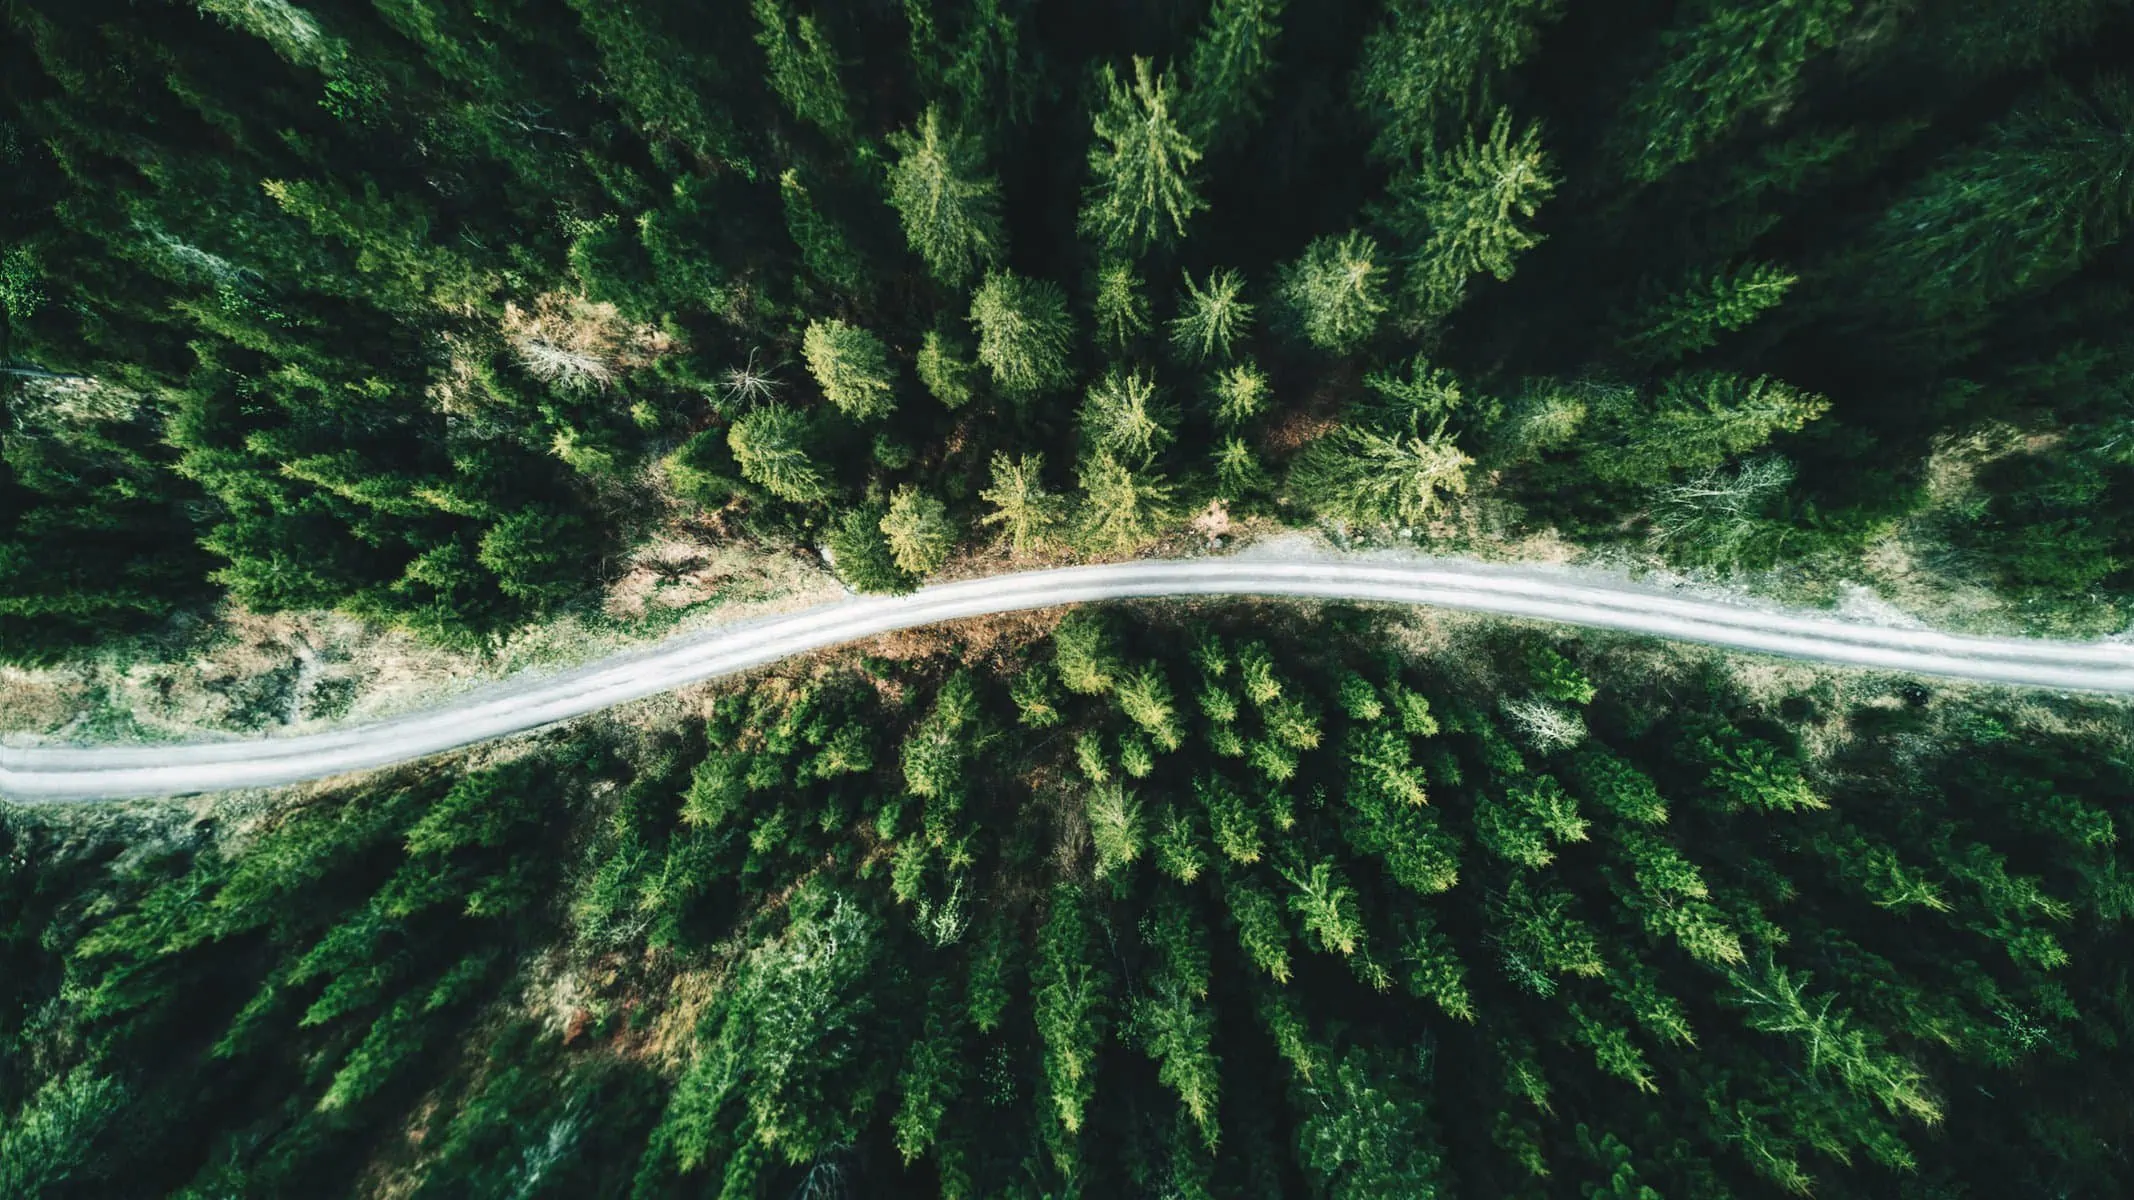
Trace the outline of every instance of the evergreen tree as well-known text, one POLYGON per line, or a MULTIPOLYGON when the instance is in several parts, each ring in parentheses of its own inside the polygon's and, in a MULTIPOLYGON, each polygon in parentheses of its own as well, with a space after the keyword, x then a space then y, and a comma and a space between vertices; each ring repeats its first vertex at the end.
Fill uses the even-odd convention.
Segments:
POLYGON ((875 335, 837 319, 811 321, 803 337, 803 352, 808 368, 827 398, 843 413, 858 420, 870 420, 886 416, 895 407, 894 388, 886 346, 875 335))
POLYGON ((944 128, 938 106, 928 106, 914 130, 889 134, 888 145, 899 156, 889 169, 889 201, 900 213, 908 243, 924 258, 933 274, 945 284, 960 285, 978 271, 995 266, 1004 252, 1006 233, 1000 209, 998 182, 985 173, 977 140, 944 128))
POLYGON ((1009 541, 1011 551, 1018 556, 1047 547, 1067 517, 1065 500, 1042 486, 1043 455, 1023 455, 1015 459, 997 452, 991 463, 992 485, 979 494, 995 510, 981 520, 984 525, 999 525, 1009 541))
POLYGON ((848 140, 852 134, 847 98, 839 74, 839 56, 812 15, 793 15, 783 0, 752 0, 751 10, 758 27, 755 40, 765 53, 769 86, 792 114, 837 141, 848 140))
POLYGON ((1541 241, 1526 225, 1556 188, 1536 127, 1530 126, 1514 140, 1511 113, 1499 110, 1485 135, 1466 138, 1448 150, 1427 155, 1416 170, 1393 179, 1386 219, 1405 243, 1404 314, 1412 324, 1439 320, 1459 306, 1469 277, 1486 272, 1500 281, 1511 277, 1516 256, 1541 241))
POLYGON ((824 543, 833 568, 839 579, 855 591, 897 594, 912 591, 918 581, 900 563, 884 531, 888 510, 880 504, 867 504, 848 509, 838 517, 825 536, 824 543))
POLYGON ((1476 112, 1487 111, 1499 77, 1533 54, 1541 24, 1555 20, 1563 9, 1559 0, 1471 0, 1458 4, 1421 3, 1416 0, 1397 0, 1388 5, 1385 22, 1365 38, 1354 84, 1355 105, 1378 126, 1372 153, 1396 163, 1424 156, 1450 131, 1464 126, 1476 112))
POLYGON ((1379 248, 1369 236, 1353 232, 1336 239, 1330 235, 1314 240, 1296 262, 1281 269, 1278 291, 1298 332, 1314 346, 1335 354, 1353 353, 1370 339, 1386 306, 1383 297, 1386 271, 1376 260, 1379 248))
POLYGON ((1662 386, 1656 407, 1648 412, 1619 414, 1613 423, 1616 434, 1590 441, 1585 463, 1595 476, 1612 482, 1663 483, 1672 472, 1716 467, 1728 458, 1760 447, 1775 433, 1797 431, 1829 410, 1827 398, 1799 391, 1768 377, 1749 378, 1716 372, 1694 372, 1672 377, 1662 386))
POLYGON ((1745 5, 1702 2, 1689 6, 1678 25, 1661 36, 1663 61, 1658 71, 1640 83, 1625 106, 1615 134, 1626 173, 1636 181, 1651 182, 1677 166, 1693 160, 1732 129, 1745 114, 1787 92, 1812 56, 1834 45, 1846 34, 1854 0, 1762 0, 1745 5))
POLYGON ((1169 80, 1155 72, 1147 59, 1135 57, 1131 84, 1123 87, 1109 64, 1102 69, 1105 107, 1092 118, 1096 142, 1089 152, 1089 166, 1094 179, 1086 192, 1077 230, 1113 251, 1137 256, 1151 245, 1183 238, 1188 218, 1207 206, 1198 193, 1193 171, 1202 154, 1173 112, 1169 80))
POLYGON ((1290 485, 1300 499, 1330 519, 1358 524, 1411 526, 1425 522, 1440 505, 1444 494, 1461 494, 1467 490, 1465 468, 1474 462, 1439 431, 1429 436, 1392 437, 1367 427, 1343 426, 1312 444, 1290 470, 1290 485))
POLYGON ((880 519, 879 527, 898 568, 912 576, 924 576, 938 569, 946 561, 956 542, 956 530, 947 517, 946 506, 939 500, 905 484, 893 491, 887 510, 880 519))
POLYGON ((806 443, 811 439, 807 420, 802 414, 782 404, 772 403, 753 409, 734 423, 727 438, 735 460, 745 477, 781 499, 796 503, 811 503, 827 499, 832 494, 829 483, 807 452, 806 443))
POLYGON ((1201 362, 1209 358, 1228 359, 1234 341, 1250 330, 1252 307, 1240 298, 1244 283, 1241 274, 1227 269, 1211 270, 1205 290, 1195 284, 1189 273, 1184 280, 1186 291, 1179 304, 1180 316, 1170 321, 1171 341, 1180 354, 1201 362))
POLYGON ((1125 464, 1108 451, 1098 450, 1084 456, 1077 471, 1081 494, 1078 518, 1078 540, 1092 552, 1125 552, 1151 539, 1172 517, 1175 488, 1153 469, 1125 464))
POLYGON ((1126 462, 1145 463, 1172 440, 1171 424, 1175 415, 1171 407, 1159 398, 1153 376, 1139 369, 1122 374, 1114 369, 1088 388, 1078 414, 1084 441, 1092 452, 1114 456, 1126 462))
POLYGON ((1097 271, 1093 307, 1098 335, 1120 350, 1126 348, 1134 338, 1151 330, 1150 307, 1140 279, 1129 261, 1113 260, 1102 264, 1097 271))
POLYGON ((1011 398, 1022 402, 1038 393, 1065 385, 1072 377, 1069 359, 1073 328, 1062 291, 1054 284, 999 271, 989 272, 972 299, 969 320, 979 334, 978 361, 989 369, 999 390, 1011 398))
POLYGON ((922 384, 946 407, 952 410, 960 408, 974 398, 970 378, 976 367, 964 357, 966 351, 952 345, 950 338, 938 330, 930 330, 925 334, 915 361, 915 370, 922 384))
POLYGON ((1187 55, 1185 71, 1190 84, 1180 102, 1181 121, 1199 145, 1209 147, 1238 141, 1258 118, 1268 97, 1275 45, 1279 41, 1284 0, 1215 0, 1187 55))
POLYGON ((1779 305, 1798 277, 1770 264, 1756 263, 1742 269, 1718 274, 1696 285, 1666 295, 1646 307, 1632 320, 1635 331, 1621 342, 1624 351, 1642 361, 1669 362, 1718 344, 1721 334, 1746 327, 1764 312, 1779 305))

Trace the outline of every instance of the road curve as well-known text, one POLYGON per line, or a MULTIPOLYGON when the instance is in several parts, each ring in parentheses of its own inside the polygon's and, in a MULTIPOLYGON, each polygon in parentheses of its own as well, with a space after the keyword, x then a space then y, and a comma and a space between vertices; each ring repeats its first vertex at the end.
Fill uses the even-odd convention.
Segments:
POLYGON ((684 635, 560 673, 517 676, 424 711, 323 733, 241 740, 154 745, 0 747, 0 797, 22 802, 127 798, 281 786, 406 761, 563 721, 674 688, 883 633, 949 620, 1092 601, 1158 597, 1253 596, 1437 606, 1619 631, 1808 660, 1993 683, 2134 695, 2134 645, 1975 637, 1883 626, 1699 597, 1563 569, 1504 566, 1443 559, 1383 560, 1356 557, 1268 560, 1243 557, 1145 561, 1020 572, 936 585, 900 597, 853 597, 790 613, 684 635))

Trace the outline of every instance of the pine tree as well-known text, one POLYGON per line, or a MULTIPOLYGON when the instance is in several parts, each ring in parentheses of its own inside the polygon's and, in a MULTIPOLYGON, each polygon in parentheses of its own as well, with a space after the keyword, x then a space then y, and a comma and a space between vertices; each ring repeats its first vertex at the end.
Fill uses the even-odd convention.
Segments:
POLYGON ((1208 813, 1209 825, 1216 848, 1234 863, 1249 865, 1258 861, 1263 850, 1263 840, 1255 812, 1242 795, 1222 777, 1209 775, 1200 777, 1193 785, 1196 795, 1208 813))
POLYGON ((1281 869, 1280 873, 1292 886, 1289 902, 1290 910, 1299 917, 1308 936, 1322 952, 1337 953, 1345 957, 1353 955, 1362 947, 1364 934, 1354 892, 1332 861, 1320 861, 1302 870, 1281 869))
POLYGON ((1109 453, 1101 450, 1083 457, 1077 472, 1081 490, 1078 539, 1090 552, 1113 553, 1128 551, 1154 537, 1159 528, 1171 519, 1174 489, 1163 477, 1150 469, 1130 466, 1109 453))
POLYGON ((1465 139, 1449 151, 1429 154, 1417 170, 1393 180, 1387 219, 1409 249, 1405 252, 1404 316, 1413 325, 1440 320, 1460 305, 1469 277, 1485 272, 1500 280, 1511 278, 1516 256, 1541 241, 1525 224, 1555 189, 1537 127, 1530 126, 1514 140, 1511 113, 1499 111, 1485 136, 1465 139))
POLYGON ((1085 794, 1085 808, 1096 858, 1094 872, 1096 878, 1103 879, 1120 872, 1140 857, 1144 841, 1141 807, 1135 795, 1118 784, 1100 781, 1085 794))
POLYGON ((1615 136, 1625 173, 1638 182, 1653 182, 1675 167, 1693 160, 1730 131, 1747 113, 1787 92, 1813 55, 1834 45, 1845 35, 1855 0, 1767 0, 1746 4, 1703 0, 1689 7, 1679 25, 1662 36, 1665 61, 1658 72, 1640 83, 1625 106, 1615 136))
POLYGON ((938 106, 929 106, 913 130, 890 133, 887 144, 899 156, 889 169, 889 201, 900 213, 908 244, 919 253, 937 279, 951 286, 961 285, 977 272, 995 266, 1005 251, 1006 233, 1000 207, 998 182, 985 172, 978 140, 945 127, 938 106))
POLYGON ((1182 355, 1201 362, 1209 358, 1228 359, 1234 341, 1250 331, 1253 307, 1241 299, 1244 283, 1243 276, 1234 270, 1219 268, 1211 271, 1205 289, 1196 284, 1188 273, 1184 278, 1185 294, 1179 300, 1179 316, 1170 322, 1172 345, 1182 355))
POLYGON ((1112 633, 1102 613, 1087 609, 1078 609, 1067 614, 1053 631, 1055 662, 1062 684, 1072 692, 1084 695, 1099 695, 1110 691, 1123 670, 1112 633))
POLYGON ((818 280, 840 294, 855 295, 865 291, 867 273, 865 264, 839 224, 821 211, 798 168, 789 168, 780 175, 779 183, 787 230, 800 252, 803 265, 818 280))
POLYGON ((806 452, 806 442, 811 439, 805 416, 783 404, 771 403, 752 410, 734 423, 729 432, 728 443, 744 477, 782 499, 796 503, 812 503, 830 498, 831 486, 806 452))
POLYGON ((1046 1095, 1051 1118, 1069 1135, 1080 1133, 1088 1104, 1094 1095, 1097 1054, 1108 1027, 1106 996, 1109 979, 1094 957, 1085 900, 1064 882, 1053 889, 1050 912, 1039 934, 1037 960, 1032 972, 1033 1009, 1043 1050, 1046 1095))
POLYGON ((1102 68, 1105 107, 1092 118, 1096 142, 1088 153, 1093 182, 1086 191, 1077 230, 1113 251, 1136 256, 1152 245, 1183 237, 1188 218, 1207 206, 1198 194, 1192 170, 1202 154, 1172 112, 1173 100, 1167 78, 1154 72, 1148 59, 1134 58, 1132 84, 1123 87, 1109 63, 1102 68))
POLYGON ((1469 0, 1458 5, 1400 0, 1387 5, 1387 20, 1365 38, 1354 85, 1354 104, 1378 127, 1371 151, 1375 156, 1396 163, 1426 155, 1448 133, 1463 127, 1475 113, 1487 110, 1498 79, 1531 55, 1538 40, 1538 27, 1560 17, 1562 0, 1469 0))
POLYGON ((1265 373, 1249 360, 1226 368, 1217 373, 1211 381, 1210 393, 1214 401, 1215 417, 1219 424, 1228 429, 1238 428, 1269 407, 1271 400, 1271 385, 1265 373))
POLYGON ((1328 235, 1314 240, 1296 262, 1281 268, 1277 290, 1296 329, 1310 344, 1334 354, 1354 353, 1370 339, 1386 306, 1383 298, 1387 270, 1378 260, 1378 244, 1365 234, 1353 232, 1339 237, 1328 235))
POLYGON ((1064 295, 1055 284, 993 270, 973 295, 969 319, 979 334, 978 361, 989 369, 1001 393, 1019 402, 1067 383, 1071 377, 1069 358, 1073 330, 1064 295))
POLYGON ((1281 906, 1274 896, 1244 872, 1231 872, 1224 875, 1224 894, 1236 931, 1239 945, 1253 965, 1278 983, 1286 983, 1290 977, 1288 944, 1289 934, 1283 919, 1281 906))
POLYGON ((1441 506, 1445 494, 1463 494, 1467 489, 1465 469, 1474 462, 1439 431, 1429 436, 1392 437, 1366 427, 1343 426, 1315 441, 1292 467, 1288 482, 1297 498, 1328 518, 1353 524, 1411 526, 1423 523, 1441 506))
POLYGON ((809 370, 826 396, 840 411, 857 420, 870 420, 886 416, 895 408, 894 385, 886 346, 874 334, 836 319, 811 321, 803 336, 803 354, 809 370))
POLYGON ((1121 259, 1104 262, 1097 270, 1093 306, 1098 336, 1122 351, 1138 336, 1152 330, 1150 307, 1143 286, 1130 261, 1121 259))
POLYGON ((995 510, 982 519, 983 524, 1001 526, 1013 553, 1018 556, 1050 546, 1066 518, 1066 504, 1063 498, 1042 486, 1043 456, 1026 454, 1011 460, 1006 454, 996 452, 991 463, 992 485, 979 494, 995 510))
POLYGON ((929 330, 924 336, 915 361, 915 371, 922 384, 948 409, 957 410, 974 398, 970 378, 976 367, 964 357, 965 351, 952 343, 950 338, 938 330, 929 330))
POLYGON ((1272 486, 1272 479, 1260 464, 1259 459, 1241 437, 1228 436, 1219 443, 1213 456, 1218 496, 1226 502, 1234 503, 1266 493, 1272 486))
POLYGON ((1181 120, 1198 144, 1209 147, 1242 141, 1268 97, 1268 78, 1273 68, 1273 49, 1279 38, 1285 0, 1216 0, 1188 53, 1185 70, 1190 85, 1180 103, 1181 120))
POLYGON ((1775 433, 1797 431, 1829 410, 1829 400, 1766 377, 1751 378, 1720 372, 1693 372, 1673 377, 1663 384, 1656 406, 1649 412, 1625 413, 1616 418, 1612 435, 1589 441, 1584 460, 1595 476, 1611 482, 1653 484, 1665 482, 1674 472, 1715 468, 1728 458, 1763 446, 1775 433))
POLYGON ((1642 362, 1667 363, 1718 344, 1721 334, 1746 328, 1763 313, 1779 305, 1798 277, 1770 263, 1752 263, 1742 268, 1723 272, 1659 298, 1640 311, 1631 323, 1635 331, 1620 342, 1623 351, 1642 362))
POLYGON ((889 513, 885 506, 877 503, 860 505, 842 512, 826 533, 824 541, 834 571, 840 580, 855 591, 892 594, 907 593, 916 587, 917 579, 901 566, 884 532, 884 523, 889 513))
POLYGON ((1085 443, 1093 452, 1106 454, 1130 463, 1145 463, 1172 441, 1171 425, 1175 420, 1175 410, 1160 398, 1153 375, 1139 368, 1123 373, 1114 368, 1087 389, 1078 416, 1085 443))
POLYGON ((1175 751, 1183 744, 1183 733, 1178 724, 1172 690, 1160 667, 1145 665, 1139 669, 1126 673, 1114 687, 1114 697, 1121 710, 1165 752, 1175 751))
POLYGON ((956 544, 956 529, 948 519, 946 507, 942 502, 910 485, 902 485, 893 492, 886 513, 880 518, 879 526, 898 567, 913 576, 924 576, 938 569, 946 560, 956 544))
POLYGON ((837 142, 849 141, 852 131, 846 96, 838 75, 839 57, 812 16, 804 14, 793 17, 783 0, 752 0, 752 12, 758 26, 755 39, 766 55, 770 88, 797 118, 813 125, 837 142))

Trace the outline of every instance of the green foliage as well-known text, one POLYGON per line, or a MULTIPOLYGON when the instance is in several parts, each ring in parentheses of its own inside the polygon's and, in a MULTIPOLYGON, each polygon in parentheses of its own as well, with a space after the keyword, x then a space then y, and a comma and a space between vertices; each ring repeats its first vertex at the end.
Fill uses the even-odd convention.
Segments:
POLYGON ((1124 373, 1114 369, 1088 388, 1077 415, 1085 444, 1091 452, 1112 456, 1129 463, 1145 463, 1173 439, 1174 409, 1159 397, 1153 376, 1139 369, 1124 373))
POLYGON ((1424 522, 1441 506, 1443 494, 1461 494, 1467 490, 1466 468, 1474 461, 1440 432, 1428 436, 1390 436, 1368 427, 1341 426, 1312 444, 1290 469, 1289 484, 1295 496, 1328 519, 1365 526, 1412 526, 1424 522))
POLYGON ((996 454, 991 463, 992 485, 980 492, 980 498, 992 506, 994 510, 981 520, 984 525, 999 525, 1013 552, 1019 556, 1051 545, 1067 516, 1066 500, 1042 486, 1043 456, 1031 454, 1012 459, 1004 454, 996 454))
POLYGON ((928 107, 913 130, 890 133, 887 144, 899 156, 889 170, 889 201, 901 217, 907 242, 925 261, 937 279, 948 285, 960 285, 980 270, 994 266, 1005 251, 1005 225, 999 207, 999 182, 985 173, 978 140, 945 127, 938 105, 928 107))
POLYGON ((1081 489, 1077 535, 1080 546, 1091 553, 1122 553, 1150 540, 1174 515, 1175 486, 1153 469, 1123 462, 1108 451, 1100 450, 1084 456, 1077 471, 1081 489))
POLYGON ((1063 294, 1056 285, 1000 271, 990 272, 972 297, 969 319, 978 333, 978 361, 989 370, 1002 394, 1019 401, 1065 385, 1073 378, 1069 361, 1073 330, 1063 294))
POLYGON ((1124 349, 1134 338, 1151 330, 1150 307, 1140 278, 1128 260, 1111 260, 1101 265, 1096 274, 1093 308, 1098 335, 1117 348, 1124 349))
POLYGON ((1461 304, 1469 278, 1484 272, 1501 281, 1512 277, 1516 257, 1542 240, 1527 224, 1557 187, 1536 126, 1529 126, 1514 139, 1511 112, 1499 109, 1485 135, 1471 137, 1442 152, 1427 154, 1416 171, 1395 177, 1389 197, 1388 223, 1400 233, 1405 250, 1404 314, 1412 324, 1440 320, 1461 304))
POLYGON ((1649 304, 1631 322, 1635 331, 1621 342, 1625 352, 1640 360, 1650 362, 1670 362, 1717 344, 1722 334, 1742 329, 1782 302, 1799 277, 1769 263, 1753 263, 1742 268, 1726 271, 1665 295, 1649 304))
POLYGON ((890 514, 887 506, 863 505, 844 511, 825 534, 824 544, 837 577, 854 591, 893 594, 909 592, 917 586, 915 575, 904 567, 885 530, 890 514))
POLYGON ((946 505, 906 484, 893 491, 887 510, 880 518, 879 526, 885 542, 898 568, 912 577, 921 577, 940 568, 955 545, 957 531, 948 519, 946 505))
POLYGON ((1037 1031, 1042 1045, 1047 1116, 1070 1136, 1080 1133, 1088 1106, 1095 1093, 1097 1051, 1109 1027, 1108 976, 1095 959, 1085 900, 1064 883, 1050 893, 1050 911, 1041 930, 1031 978, 1037 1031))
POLYGON ((835 319, 811 322, 803 339, 803 353, 809 369, 828 400, 846 415, 861 421, 886 417, 894 408, 894 386, 886 346, 873 334, 835 319))
POLYGON ((1688 6, 1677 26, 1662 35, 1663 61, 1659 69, 1640 83, 1624 106, 1616 131, 1626 174, 1646 183, 1699 156, 1753 110, 1786 93, 1814 55, 1835 45, 1845 35, 1854 0, 1765 0, 1751 4, 1701 3, 1688 6), (1683 104, 1683 96, 1698 96, 1697 104, 1683 104))
POLYGON ((964 352, 952 345, 949 337, 938 330, 928 330, 915 359, 915 371, 923 386, 946 407, 952 410, 961 408, 974 397, 970 378, 976 366, 964 358, 964 352))
POLYGON ((796 503, 811 503, 829 499, 832 486, 807 451, 812 435, 806 416, 787 406, 774 402, 752 410, 733 423, 728 432, 728 445, 744 477, 781 499, 796 503))
POLYGON ((1828 411, 1830 401, 1766 377, 1751 378, 1716 372, 1693 372, 1666 380, 1651 412, 1624 413, 1611 422, 1612 436, 1593 439, 1586 460, 1587 469, 1599 478, 1616 482, 1662 483, 1674 472, 1715 467, 1728 458, 1763 446, 1775 433, 1798 431, 1828 411))
POLYGON ((765 54, 769 86, 793 115, 835 139, 847 139, 851 132, 847 98, 838 72, 839 56, 810 14, 793 15, 783 0, 752 0, 751 10, 758 27, 754 38, 765 54))
POLYGON ((1088 155, 1092 178, 1078 218, 1078 231, 1110 250, 1137 255, 1154 243, 1166 243, 1184 236, 1187 220, 1206 207, 1193 171, 1202 154, 1171 109, 1174 102, 1168 78, 1154 71, 1149 60, 1136 56, 1131 83, 1123 86, 1109 63, 1101 67, 1105 106, 1093 116, 1094 141, 1088 155))
POLYGON ((1240 299, 1244 284, 1243 276, 1234 270, 1216 269, 1211 271, 1205 288, 1195 283, 1189 274, 1184 277, 1185 293, 1179 304, 1180 315, 1169 323, 1172 343, 1182 356, 1198 361, 1229 358, 1235 341, 1250 330, 1253 306, 1240 299))
POLYGON ((1279 40, 1285 0, 1215 0, 1187 56, 1184 69, 1190 84, 1180 102, 1182 123, 1193 132, 1196 143, 1209 146, 1241 140, 1244 130, 1258 119, 1270 93, 1269 78, 1275 66, 1274 50, 1279 40))
POLYGON ((1439 144, 1444 132, 1464 125, 1476 112, 1485 111, 1500 76, 1534 53, 1540 26, 1560 16, 1560 0, 1476 0, 1458 5, 1390 3, 1383 23, 1365 38, 1354 84, 1354 103, 1378 127, 1372 148, 1375 156, 1394 161, 1413 159, 1439 144))
POLYGON ((1378 244, 1367 235, 1353 232, 1339 237, 1328 235, 1314 240, 1297 261, 1282 268, 1276 289, 1295 327, 1311 345, 1334 354, 1352 354, 1371 338, 1386 307, 1384 296, 1387 272, 1378 259, 1378 244))

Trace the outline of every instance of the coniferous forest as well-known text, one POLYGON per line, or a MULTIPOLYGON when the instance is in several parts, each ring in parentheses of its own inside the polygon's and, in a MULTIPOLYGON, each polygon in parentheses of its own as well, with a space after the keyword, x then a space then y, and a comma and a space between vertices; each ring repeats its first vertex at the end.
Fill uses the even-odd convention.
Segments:
POLYGON ((1452 1197, 2109 1197, 2125 1193, 2134 1125, 2134 965, 2124 927, 2134 901, 2126 798, 2134 783, 2124 712, 2093 701, 1979 700, 1923 687, 1744 692, 1716 662, 1659 665, 1640 651, 1499 630, 1442 665, 1387 654, 1366 615, 1078 610, 1045 634, 795 663, 719 694, 704 718, 648 731, 584 726, 465 769, 413 768, 261 817, 213 818, 130 839, 19 809, 0 828, 10 862, 0 965, 0 1191, 13 1195, 1452 1197))
POLYGON ((1085 556, 1131 552, 1217 500, 1237 514, 1427 540, 1466 517, 1484 539, 1548 529, 1585 545, 1636 539, 1687 565, 1844 564, 1893 524, 1930 509, 1939 563, 2036 611, 2115 611, 2134 585, 2128 258, 2120 239, 2134 210, 2134 25, 2120 0, 1445 0, 1141 0, 1068 4, 1015 0, 162 2, 8 0, 0 72, 0 311, 5 311, 0 653, 42 660, 228 597, 255 611, 336 608, 472 646, 583 599, 648 524, 679 506, 736 539, 829 548, 854 587, 896 591, 978 543, 1085 556), (1961 501, 1934 507, 1933 448, 1973 448, 1961 501))
MULTIPOLYGON (((750 552, 818 554, 855 591, 901 592, 941 573, 1148 554, 1207 512, 1357 543, 1487 552, 1533 537, 1703 572, 1837 579, 1891 555, 1998 598, 2028 628, 2111 631, 2134 613, 2134 4, 2111 0, 0 0, 0 670, 71 661, 217 613, 340 613, 466 651, 589 607, 663 522, 750 552)), ((0 1197, 1045 1197, 2023 1200, 2134 1195, 2134 726, 2123 703, 1789 668, 1499 621, 1426 646, 1388 614, 1347 607, 1169 603, 981 622, 783 663, 649 719, 641 709, 291 795, 110 809, 0 808, 0 1197)))

